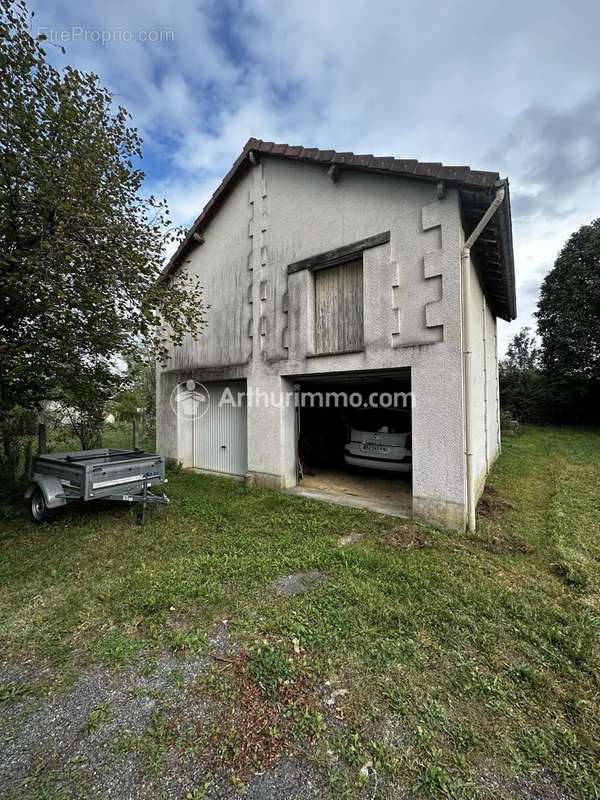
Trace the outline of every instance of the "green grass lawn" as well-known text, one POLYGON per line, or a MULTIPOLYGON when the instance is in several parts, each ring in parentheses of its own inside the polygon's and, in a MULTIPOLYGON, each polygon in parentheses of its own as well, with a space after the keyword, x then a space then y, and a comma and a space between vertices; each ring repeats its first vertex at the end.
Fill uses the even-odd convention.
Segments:
MULTIPOLYGON (((224 703, 219 725, 205 733, 215 768, 243 783, 252 770, 267 769, 286 753, 298 753, 324 773, 333 796, 397 797, 400 786, 410 797, 562 797, 558 794, 523 794, 524 781, 576 798, 600 798, 600 432, 594 431, 531 428, 505 442, 480 508, 477 536, 444 533, 368 512, 337 507, 186 472, 173 476, 168 489, 172 505, 150 515, 145 528, 136 527, 134 513, 125 507, 97 504, 68 508, 53 526, 34 527, 22 511, 4 507, 0 523, 0 662, 49 664, 65 685, 99 662, 116 670, 136 659, 151 673, 155 658, 169 650, 183 660, 207 649, 207 636, 223 618, 241 648, 224 671, 218 659, 196 689, 224 703), (283 598, 271 588, 276 578, 311 571, 318 573, 305 593, 283 598), (339 538, 351 535, 354 541, 341 548, 339 538)), ((165 720, 134 745, 159 751, 173 746, 177 720, 165 720)), ((11 703, 19 693, 42 691, 33 681, 31 686, 0 686, 0 699, 11 703)), ((193 746, 183 737, 177 746, 193 746)))

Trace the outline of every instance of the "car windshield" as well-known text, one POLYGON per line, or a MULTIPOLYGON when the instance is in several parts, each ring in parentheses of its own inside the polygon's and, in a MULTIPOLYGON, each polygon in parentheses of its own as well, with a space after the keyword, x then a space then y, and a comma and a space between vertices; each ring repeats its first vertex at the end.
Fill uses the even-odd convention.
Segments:
POLYGON ((410 416, 407 412, 372 410, 355 412, 351 420, 352 429, 368 432, 390 433, 395 434, 402 433, 406 433, 410 431, 410 416))

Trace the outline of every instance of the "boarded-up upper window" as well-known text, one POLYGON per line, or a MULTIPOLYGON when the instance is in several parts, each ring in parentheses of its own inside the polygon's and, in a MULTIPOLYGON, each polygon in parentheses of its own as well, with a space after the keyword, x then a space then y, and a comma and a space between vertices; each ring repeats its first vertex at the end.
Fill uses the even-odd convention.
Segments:
POLYGON ((364 341, 363 330, 363 267, 361 258, 320 270, 315 273, 315 329, 316 352, 324 354, 362 350, 364 341))

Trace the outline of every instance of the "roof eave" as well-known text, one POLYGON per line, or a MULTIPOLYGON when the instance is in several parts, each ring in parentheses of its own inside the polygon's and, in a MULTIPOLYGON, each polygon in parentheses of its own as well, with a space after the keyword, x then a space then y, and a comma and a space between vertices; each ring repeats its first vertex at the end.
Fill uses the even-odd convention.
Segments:
POLYGON ((515 275, 513 241, 512 232, 512 220, 509 185, 508 179, 504 179, 503 184, 505 188, 505 199, 499 210, 500 214, 499 219, 499 226, 501 237, 501 246, 503 258, 504 272, 507 290, 507 297, 508 315, 501 317, 507 321, 516 320, 517 312, 516 289, 515 275))

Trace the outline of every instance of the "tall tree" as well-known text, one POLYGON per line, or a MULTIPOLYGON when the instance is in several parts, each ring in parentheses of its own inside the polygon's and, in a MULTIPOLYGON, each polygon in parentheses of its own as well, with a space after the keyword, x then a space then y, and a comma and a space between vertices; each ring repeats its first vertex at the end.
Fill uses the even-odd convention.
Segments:
POLYGON ((587 225, 583 226, 571 236, 561 251, 554 266, 543 282, 537 312, 538 331, 541 338, 541 356, 543 365, 550 373, 561 376, 566 379, 600 381, 600 218, 587 225))
POLYGON ((543 376, 539 368, 539 351, 536 340, 528 327, 524 327, 514 336, 507 349, 506 357, 500 361, 499 370, 501 405, 502 410, 507 411, 516 419, 523 422, 538 422, 543 420, 543 376))
POLYGON ((531 331, 529 327, 524 327, 514 336, 507 348, 506 356, 502 363, 505 367, 517 370, 528 370, 537 368, 539 365, 539 349, 535 337, 531 335, 531 331))
POLYGON ((48 63, 42 37, 31 35, 29 14, 23 1, 0 0, 0 321, 0 419, 17 405, 31 407, 48 398, 62 398, 90 406, 112 393, 119 380, 119 358, 135 353, 141 339, 149 341, 158 358, 166 358, 167 335, 178 345, 186 334, 198 335, 202 328, 204 313, 201 288, 195 278, 181 273, 168 283, 160 281, 165 248, 177 234, 172 230, 165 201, 143 195, 144 174, 136 165, 141 155, 141 139, 125 108, 113 106, 111 94, 101 86, 97 76, 68 67, 60 72, 48 63))

